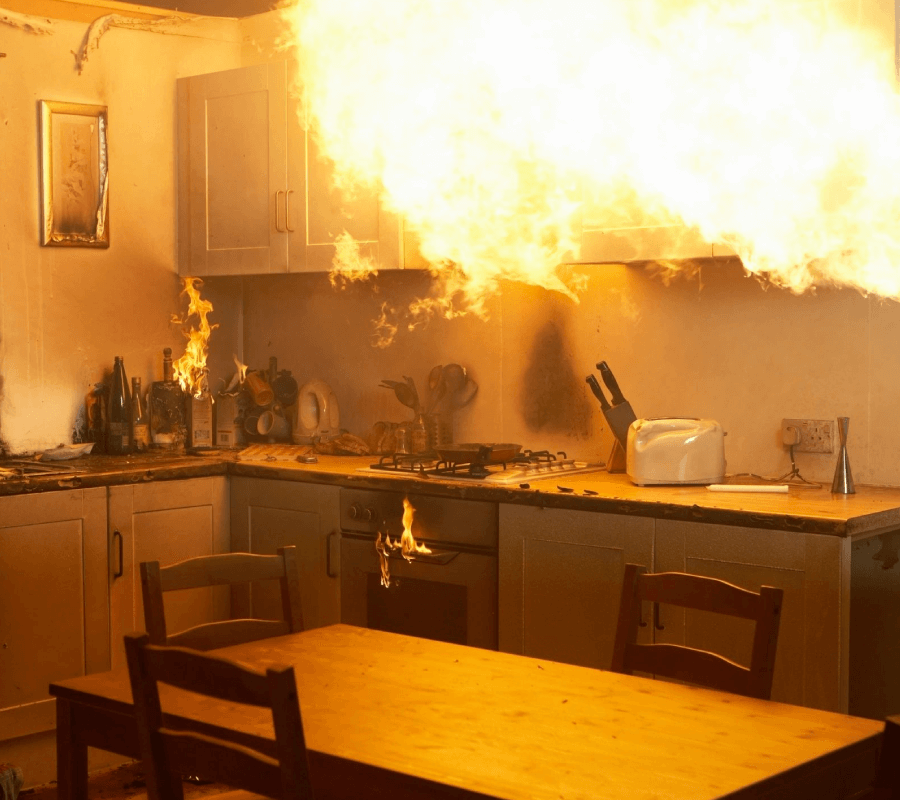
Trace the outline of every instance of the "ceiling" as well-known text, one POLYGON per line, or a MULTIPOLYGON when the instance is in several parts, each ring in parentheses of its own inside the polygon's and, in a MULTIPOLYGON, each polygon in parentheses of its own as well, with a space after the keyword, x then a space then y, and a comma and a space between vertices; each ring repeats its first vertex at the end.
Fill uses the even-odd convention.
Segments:
POLYGON ((241 18, 267 12, 278 6, 284 4, 275 0, 140 0, 140 2, 131 2, 124 0, 127 4, 132 5, 165 9, 209 16, 241 18))

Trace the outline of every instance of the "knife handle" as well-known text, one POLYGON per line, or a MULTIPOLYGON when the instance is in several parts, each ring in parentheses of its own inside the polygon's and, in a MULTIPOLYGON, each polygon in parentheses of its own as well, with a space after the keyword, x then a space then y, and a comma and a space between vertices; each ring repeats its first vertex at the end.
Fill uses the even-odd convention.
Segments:
POLYGON ((613 374, 604 360, 596 365, 600 372, 604 382, 611 393, 611 400, 613 407, 625 402, 625 400, 613 374))
POLYGON ((592 392, 599 401, 603 410, 608 410, 610 406, 595 376, 593 375, 587 375, 586 381, 590 387, 592 392))

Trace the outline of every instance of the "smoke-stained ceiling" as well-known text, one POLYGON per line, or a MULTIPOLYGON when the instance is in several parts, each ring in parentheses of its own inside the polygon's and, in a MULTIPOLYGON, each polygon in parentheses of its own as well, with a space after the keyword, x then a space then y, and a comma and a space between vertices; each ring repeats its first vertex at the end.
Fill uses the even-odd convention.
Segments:
POLYGON ((277 0, 141 0, 130 4, 209 16, 242 18, 267 12, 278 6, 285 5, 277 0))

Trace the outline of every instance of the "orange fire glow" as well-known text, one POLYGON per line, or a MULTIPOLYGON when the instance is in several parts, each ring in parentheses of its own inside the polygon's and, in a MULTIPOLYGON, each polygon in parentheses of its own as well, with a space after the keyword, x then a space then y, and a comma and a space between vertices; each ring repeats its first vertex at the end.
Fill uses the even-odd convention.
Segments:
POLYGON ((382 202, 413 230, 440 288, 417 311, 484 312, 484 301, 504 279, 523 281, 577 297, 579 288, 558 265, 578 258, 582 226, 685 225, 708 241, 728 244, 741 258, 747 270, 798 292, 829 283, 900 300, 900 106, 893 69, 892 20, 869 19, 878 4, 787 2, 783 0, 477 0, 388 0, 377 4, 356 0, 305 0, 285 14, 292 27, 307 110, 321 150, 336 162, 341 183, 382 186, 382 202))
POLYGON ((378 271, 376 263, 370 258, 360 255, 359 244, 346 231, 335 238, 335 252, 329 277, 333 286, 344 284, 366 279, 371 275, 377 275, 378 271))
POLYGON ((179 382, 182 389, 198 399, 209 393, 207 362, 209 337, 216 325, 210 325, 206 316, 214 309, 212 303, 201 298, 199 288, 203 282, 196 278, 186 277, 183 282, 184 286, 182 294, 186 294, 189 299, 187 314, 183 319, 176 317, 172 320, 184 325, 193 314, 198 317, 199 327, 192 326, 185 334, 187 341, 184 354, 173 365, 175 380, 179 382))
POLYGON ((424 543, 417 543, 412 532, 412 527, 415 509, 405 496, 403 502, 404 511, 402 517, 403 531, 399 539, 393 541, 386 533, 383 539, 380 531, 377 536, 375 547, 380 559, 381 575, 381 584, 386 587, 390 586, 391 579, 388 559, 390 550, 400 550, 403 558, 409 562, 414 561, 416 554, 428 554, 432 552, 424 543))

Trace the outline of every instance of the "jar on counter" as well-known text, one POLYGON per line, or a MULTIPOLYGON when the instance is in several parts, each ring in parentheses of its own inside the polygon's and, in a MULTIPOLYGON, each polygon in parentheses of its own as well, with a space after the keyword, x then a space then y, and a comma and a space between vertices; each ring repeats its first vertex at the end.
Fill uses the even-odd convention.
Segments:
POLYGON ((418 455, 428 452, 428 437, 424 417, 420 412, 415 419, 411 427, 410 438, 411 453, 418 455))

